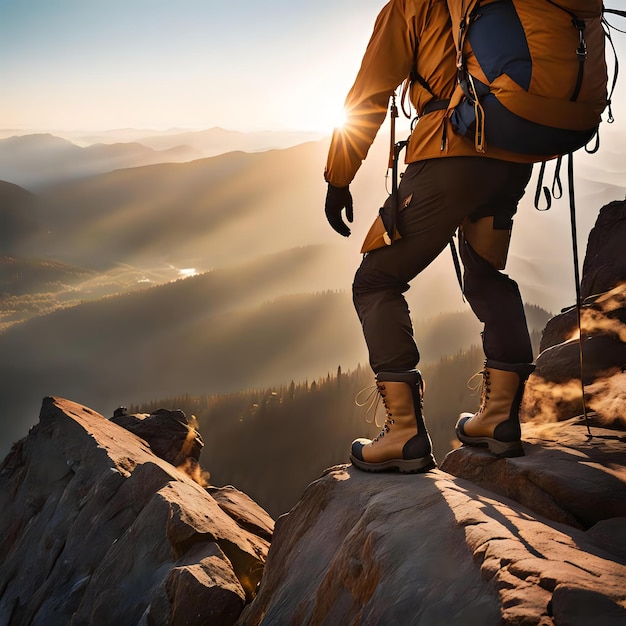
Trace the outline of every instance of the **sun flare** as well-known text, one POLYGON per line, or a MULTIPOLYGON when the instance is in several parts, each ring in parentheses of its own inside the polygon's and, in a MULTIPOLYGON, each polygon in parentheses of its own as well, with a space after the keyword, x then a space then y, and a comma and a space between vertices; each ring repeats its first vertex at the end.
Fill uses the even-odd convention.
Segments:
POLYGON ((318 132, 322 132, 326 134, 332 133, 334 129, 343 127, 346 122, 346 113, 342 106, 338 109, 332 107, 328 108, 319 107, 312 110, 308 116, 308 122, 311 128, 318 132))
POLYGON ((341 128, 345 125, 347 121, 347 117, 345 109, 341 108, 339 111, 335 111, 328 115, 328 120, 329 128, 333 129, 337 128, 341 128))

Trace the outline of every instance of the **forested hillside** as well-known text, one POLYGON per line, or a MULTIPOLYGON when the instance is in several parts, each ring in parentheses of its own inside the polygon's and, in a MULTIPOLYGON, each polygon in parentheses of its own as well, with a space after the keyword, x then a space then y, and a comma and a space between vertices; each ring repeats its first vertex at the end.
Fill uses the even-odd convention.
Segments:
MULTIPOLYGON (((328 466, 348 462, 350 442, 360 436, 375 436, 381 429, 365 419, 373 419, 366 406, 358 406, 354 400, 364 401, 374 380, 369 367, 360 366, 352 372, 342 372, 341 367, 321 379, 225 395, 184 395, 156 400, 145 405, 128 407, 130 412, 149 412, 158 408, 178 408, 196 417, 205 445, 200 461, 211 476, 210 482, 215 485, 232 484, 247 493, 275 517, 289 510, 297 501, 308 483, 316 479, 328 466)), ((425 414, 438 462, 455 446, 454 425, 460 411, 476 409, 479 399, 479 377, 472 381, 473 391, 468 385, 469 379, 481 369, 483 356, 480 348, 476 346, 420 367, 425 381, 425 414)), ((385 419, 381 402, 378 412, 378 422, 385 419)))

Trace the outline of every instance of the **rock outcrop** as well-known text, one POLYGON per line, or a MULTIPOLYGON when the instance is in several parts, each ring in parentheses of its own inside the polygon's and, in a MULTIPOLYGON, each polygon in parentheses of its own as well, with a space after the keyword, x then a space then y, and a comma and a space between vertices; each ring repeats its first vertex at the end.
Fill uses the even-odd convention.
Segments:
POLYGON ((575 306, 563 311, 548 322, 542 336, 536 370, 529 380, 526 388, 524 413, 527 418, 543 421, 566 420, 582 414, 581 367, 580 352, 582 343, 582 377, 585 388, 586 409, 595 412, 608 424, 619 420, 626 425, 625 411, 626 387, 626 249, 623 244, 626 239, 626 201, 611 203, 601 209, 594 227, 590 233, 583 267, 580 314, 582 331, 582 342, 578 330, 578 312, 575 306))
POLYGON ((347 466, 335 467, 309 487, 299 504, 287 515, 279 518, 259 593, 240 618, 239 625, 274 624, 531 625, 626 624, 626 457, 623 432, 603 431, 613 439, 588 444, 583 429, 564 423, 561 428, 538 426, 528 433, 525 458, 496 460, 486 453, 463 448, 450 453, 440 469, 421 475, 371 475, 347 466), (561 442, 544 445, 546 436, 561 442))
POLYGON ((188 465, 194 465, 199 459, 204 443, 199 432, 182 411, 178 410, 159 409, 149 414, 128 414, 124 408, 120 407, 114 413, 110 421, 121 426, 146 441, 156 455, 175 466, 188 465))
POLYGON ((585 257, 582 270, 581 295, 583 299, 600 293, 608 291, 621 282, 626 281, 626 252, 623 245, 626 240, 626 200, 612 202, 601 209, 595 224, 589 235, 585 257))
MULTIPOLYGON (((14 447, 0 468, 0 624, 66 625, 71 624, 169 624, 233 624, 245 604, 254 597, 263 571, 274 521, 248 497, 231 487, 205 489, 186 472, 157 456, 147 442, 87 408, 65 400, 45 398, 38 425, 14 447)), ((183 430, 190 436, 181 439, 198 443, 193 430, 175 413, 177 424, 171 433, 174 443, 183 430)), ((160 444, 167 438, 166 420, 161 419, 160 444)))
POLYGON ((626 431, 606 429, 595 419, 591 420, 592 439, 588 438, 584 421, 578 417, 568 421, 542 425, 527 424, 523 426, 525 456, 511 459, 504 463, 490 454, 463 447, 448 453, 442 466, 443 470, 520 503, 546 519, 587 531, 596 524, 615 518, 623 519, 626 538, 626 431))

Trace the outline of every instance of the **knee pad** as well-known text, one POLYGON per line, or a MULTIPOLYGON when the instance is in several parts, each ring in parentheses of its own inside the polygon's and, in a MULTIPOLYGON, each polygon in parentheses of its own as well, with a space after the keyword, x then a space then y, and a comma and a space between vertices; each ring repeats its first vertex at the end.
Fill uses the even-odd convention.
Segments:
POLYGON ((460 228, 461 237, 467 241, 475 252, 497 270, 503 270, 506 266, 512 226, 512 219, 499 220, 490 215, 473 221, 469 218, 464 219, 460 228))

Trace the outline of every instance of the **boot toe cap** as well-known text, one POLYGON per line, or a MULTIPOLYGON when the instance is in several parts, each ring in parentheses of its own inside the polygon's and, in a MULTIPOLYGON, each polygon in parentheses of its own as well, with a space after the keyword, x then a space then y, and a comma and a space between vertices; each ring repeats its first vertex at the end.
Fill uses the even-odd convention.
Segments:
POLYGON ((456 434, 459 435, 465 435, 464 429, 464 425, 475 415, 472 413, 461 413, 455 427, 456 434))
POLYGON ((372 442, 368 439, 364 438, 359 438, 352 443, 351 448, 351 452, 352 456, 361 461, 365 461, 364 460, 362 452, 364 446, 372 442))

